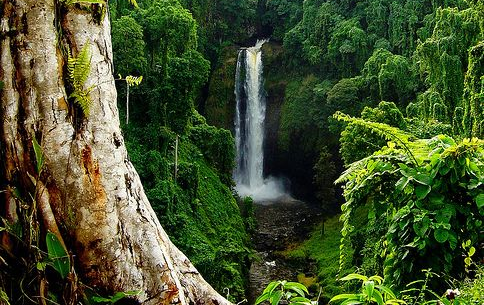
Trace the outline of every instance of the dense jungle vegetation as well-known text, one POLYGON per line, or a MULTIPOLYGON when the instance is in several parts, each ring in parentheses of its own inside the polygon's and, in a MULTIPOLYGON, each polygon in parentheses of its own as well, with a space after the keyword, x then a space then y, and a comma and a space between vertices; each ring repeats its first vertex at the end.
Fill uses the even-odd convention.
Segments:
MULTIPOLYGON (((294 194, 324 207, 328 217, 341 213, 341 242, 332 253, 340 251, 339 277, 345 271, 384 276, 385 282, 399 291, 412 281, 426 278, 422 270, 430 270, 441 277, 432 279, 427 286, 437 290, 448 278, 461 279, 482 276, 484 203, 484 5, 482 0, 366 0, 362 1, 342 0, 138 0, 139 8, 133 9, 126 0, 110 1, 115 71, 121 77, 143 75, 142 84, 129 88, 129 122, 123 125, 130 156, 140 175, 151 203, 170 236, 216 289, 229 288, 232 300, 242 300, 250 256, 250 206, 239 206, 233 194, 234 139, 231 134, 234 106, 233 92, 237 47, 252 45, 256 38, 271 38, 263 48, 270 131, 268 141, 271 153, 266 170, 270 173, 290 177, 294 194)), ((325 297, 342 290, 334 287, 338 266, 334 260, 320 267, 318 280, 325 297)), ((121 80, 117 83, 120 112, 126 117, 127 83, 121 80)), ((477 282, 467 300, 482 302, 484 292, 477 282)), ((317 259, 317 249, 313 247, 298 258, 317 259)), ((413 299, 417 305, 423 297, 413 299)))

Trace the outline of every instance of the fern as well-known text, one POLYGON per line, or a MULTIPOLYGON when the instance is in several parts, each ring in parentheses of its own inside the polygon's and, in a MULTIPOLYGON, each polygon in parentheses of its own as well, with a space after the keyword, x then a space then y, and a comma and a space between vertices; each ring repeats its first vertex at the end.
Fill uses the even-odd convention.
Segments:
POLYGON ((139 86, 143 78, 143 76, 136 77, 131 75, 127 75, 125 79, 128 86, 139 86))
POLYGON ((78 104, 82 110, 83 114, 88 117, 90 108, 92 102, 89 95, 93 87, 92 86, 86 89, 84 88, 84 84, 89 76, 90 70, 90 46, 87 42, 80 52, 77 57, 72 57, 70 51, 68 51, 68 61, 67 65, 69 80, 73 88, 73 91, 69 97, 74 99, 74 103, 78 104))
POLYGON ((409 146, 412 145, 412 141, 411 141, 414 136, 398 128, 382 123, 368 121, 360 118, 355 118, 343 113, 338 111, 332 116, 337 120, 355 124, 371 130, 384 138, 389 141, 395 141, 397 145, 401 146, 405 150, 406 154, 410 157, 415 165, 418 165, 418 161, 409 146))

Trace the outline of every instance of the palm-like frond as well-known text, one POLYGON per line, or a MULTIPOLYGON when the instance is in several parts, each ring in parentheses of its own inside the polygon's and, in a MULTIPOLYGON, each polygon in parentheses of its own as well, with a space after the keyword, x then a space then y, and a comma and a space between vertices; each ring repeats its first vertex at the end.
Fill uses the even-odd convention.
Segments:
POLYGON ((355 118, 343 113, 337 111, 333 116, 335 119, 349 123, 353 123, 368 129, 377 134, 389 141, 393 141, 404 150, 414 163, 418 165, 418 162, 409 146, 412 143, 413 135, 402 130, 396 127, 391 126, 383 123, 369 121, 359 118, 355 118))

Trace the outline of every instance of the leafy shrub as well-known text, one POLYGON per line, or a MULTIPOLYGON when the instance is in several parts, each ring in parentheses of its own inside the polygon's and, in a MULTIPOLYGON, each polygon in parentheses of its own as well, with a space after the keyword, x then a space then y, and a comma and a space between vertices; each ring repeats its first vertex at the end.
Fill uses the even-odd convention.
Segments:
MULTIPOLYGON (((344 223, 342 231, 343 258, 346 254, 344 249, 354 237, 352 219, 355 210, 360 206, 367 206, 369 210, 368 219, 383 216, 389 221, 386 230, 385 250, 381 252, 384 258, 384 273, 386 278, 396 285, 401 285, 411 279, 416 271, 430 268, 434 271, 457 275, 464 271, 464 262, 460 257, 455 255, 463 241, 470 240, 472 245, 479 245, 484 239, 480 233, 484 212, 484 162, 484 144, 482 140, 474 139, 465 139, 458 143, 448 136, 439 136, 425 140, 412 140, 412 136, 398 129, 384 124, 369 122, 359 119, 342 118, 361 126, 365 126, 389 140, 395 140, 381 150, 366 158, 352 164, 348 170, 340 177, 339 182, 346 181, 344 194, 346 202, 342 207, 343 214, 341 218, 344 223)), ((439 285, 436 280, 433 285, 439 285)))

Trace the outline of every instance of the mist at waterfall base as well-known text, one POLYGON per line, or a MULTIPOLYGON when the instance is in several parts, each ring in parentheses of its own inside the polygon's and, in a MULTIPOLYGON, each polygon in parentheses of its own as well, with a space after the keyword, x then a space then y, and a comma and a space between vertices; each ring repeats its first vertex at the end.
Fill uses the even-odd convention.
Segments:
POLYGON ((287 199, 292 198, 288 192, 289 184, 287 179, 270 176, 264 179, 262 184, 255 186, 250 186, 242 184, 237 184, 235 188, 239 196, 243 197, 250 196, 254 201, 259 202, 287 199))
POLYGON ((234 174, 234 179, 236 183, 236 190, 241 197, 251 196, 254 201, 266 201, 279 199, 283 197, 289 197, 287 190, 288 182, 281 178, 269 177, 264 179, 263 174, 264 154, 263 150, 264 138, 264 127, 266 107, 266 94, 263 87, 263 79, 262 46, 268 40, 258 40, 254 47, 240 49, 238 55, 235 82, 236 108, 235 127, 236 153, 236 168, 234 174))

